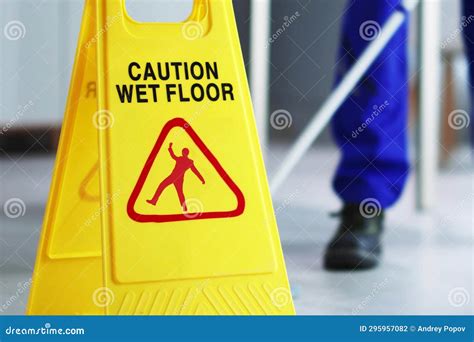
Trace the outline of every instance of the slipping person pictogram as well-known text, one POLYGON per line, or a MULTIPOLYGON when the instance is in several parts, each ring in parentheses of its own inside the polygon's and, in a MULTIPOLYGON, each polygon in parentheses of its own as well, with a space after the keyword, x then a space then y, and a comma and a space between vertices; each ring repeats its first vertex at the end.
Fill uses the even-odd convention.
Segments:
POLYGON ((201 180, 202 184, 205 184, 205 181, 203 177, 195 166, 193 160, 189 158, 189 148, 182 148, 182 156, 176 156, 172 148, 173 143, 170 143, 168 150, 172 159, 174 159, 176 163, 174 168, 168 177, 163 180, 158 187, 152 199, 146 201, 155 206, 163 191, 169 186, 173 184, 177 192, 178 197, 181 205, 184 212, 187 212, 187 208, 186 201, 183 189, 184 178, 186 171, 190 170, 201 180))
MULTIPOLYGON (((193 129, 188 122, 181 118, 175 118, 168 121, 163 127, 145 163, 127 204, 127 212, 130 218, 137 222, 168 222, 201 219, 222 218, 227 218, 239 216, 245 211, 245 198, 241 190, 226 171, 203 141, 193 129), (173 146, 168 139, 170 131, 178 129, 191 140, 192 149, 185 148, 178 158, 173 152, 173 146), (190 200, 191 190, 188 183, 184 184, 186 171, 190 169, 206 186, 211 181, 208 175, 214 174, 212 182, 215 186, 220 183, 219 187, 210 192, 208 186, 202 188, 198 183, 194 193, 198 197, 193 199, 193 205, 196 209, 191 208, 190 200), (170 184, 174 184, 180 197, 180 206, 186 202, 186 206, 177 212, 171 213, 171 208, 165 209, 163 205, 165 201, 170 204, 176 204, 175 199, 169 199, 165 193, 164 199, 162 193, 170 184), (210 205, 201 209, 203 197, 197 195, 198 189, 205 190, 207 204, 214 203, 209 201, 213 193, 220 198, 229 198, 234 195, 236 201, 220 201, 218 209, 210 205), (142 202, 148 209, 146 214, 135 209, 137 201, 142 202), (159 212, 150 209, 149 204, 154 205, 158 202, 159 212), (158 168, 165 171, 158 176, 151 171, 158 168), (196 168, 202 172, 205 165, 206 170, 203 174, 206 182, 196 168), (177 164, 172 167, 169 165, 173 160, 177 164), (197 213, 200 215, 188 215, 197 213), (168 157, 168 152, 172 158, 168 157), (151 185, 151 189, 146 185, 151 185), (143 186, 147 186, 146 191, 143 186), (150 174, 153 179, 149 178, 150 174)), ((186 182, 197 182, 193 175, 186 178, 186 182)), ((169 196, 175 196, 171 189, 169 196)))

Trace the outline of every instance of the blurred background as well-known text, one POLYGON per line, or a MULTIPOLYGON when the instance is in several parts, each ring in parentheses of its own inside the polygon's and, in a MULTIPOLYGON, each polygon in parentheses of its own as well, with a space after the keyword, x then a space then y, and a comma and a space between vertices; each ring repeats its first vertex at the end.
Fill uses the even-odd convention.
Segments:
MULTIPOLYGON (((416 168, 420 160, 415 147, 420 130, 417 103, 421 89, 417 85, 419 74, 419 26, 417 9, 411 17, 409 70, 410 90, 410 149, 412 172, 402 198, 388 214, 384 239, 385 247, 382 265, 375 270, 354 272, 327 272, 322 269, 322 253, 338 222, 328 214, 338 210, 341 204, 331 187, 331 180, 340 155, 327 128, 273 196, 274 204, 297 312, 303 314, 473 314, 474 245, 473 232, 474 190, 469 123, 462 129, 449 124, 452 111, 470 111, 467 65, 462 46, 460 4, 454 0, 432 0, 440 6, 439 37, 421 35, 422 39, 435 39, 439 48, 441 66, 432 70, 441 78, 441 91, 431 99, 438 110, 439 130, 434 124, 435 151, 430 158, 436 160, 429 206, 416 203, 416 168)), ((82 0, 0 0, 0 85, 0 204, 4 207, 15 198, 24 204, 18 215, 7 215, 4 208, 0 213, 0 314, 24 314, 38 240, 47 198, 73 63, 83 6, 82 0), (6 28, 14 22, 20 30, 20 35, 9 39, 6 28)), ((269 179, 275 175, 290 147, 331 93, 333 87, 342 16, 346 0, 233 0, 243 53, 251 85, 258 127, 269 179), (282 128, 271 124, 272 112, 286 112, 290 121, 282 128), (261 42, 272 41, 263 48, 254 42, 261 42), (291 24, 282 32, 280 27, 290 20, 291 24)), ((186 18, 192 7, 192 0, 128 0, 127 9, 132 17, 144 21, 179 21, 186 18)))

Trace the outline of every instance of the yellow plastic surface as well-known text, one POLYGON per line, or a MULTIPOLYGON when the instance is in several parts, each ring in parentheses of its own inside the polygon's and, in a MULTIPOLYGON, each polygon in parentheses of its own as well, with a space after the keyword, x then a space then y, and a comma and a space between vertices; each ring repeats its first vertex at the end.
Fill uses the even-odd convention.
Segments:
POLYGON ((37 314, 294 314, 292 301, 257 135, 231 0, 197 0, 190 18, 182 23, 137 23, 127 15, 123 0, 91 1, 87 2, 66 115, 47 213, 39 249, 28 313, 37 314), (87 83, 97 80, 97 102, 86 97, 87 83), (86 270, 86 261, 92 266, 86 270))
POLYGON ((85 8, 70 88, 49 198, 39 245, 27 313, 32 314, 104 314, 104 308, 96 305, 91 294, 98 288, 103 287, 102 253, 100 223, 100 207, 98 163, 98 148, 97 131, 92 122, 93 115, 97 110, 97 65, 96 61, 97 45, 89 43, 96 34, 94 2, 88 2, 85 8))

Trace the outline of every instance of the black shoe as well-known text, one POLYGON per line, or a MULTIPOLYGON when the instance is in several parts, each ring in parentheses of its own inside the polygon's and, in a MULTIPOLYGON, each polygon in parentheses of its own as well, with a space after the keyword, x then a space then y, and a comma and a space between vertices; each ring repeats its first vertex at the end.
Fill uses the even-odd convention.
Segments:
POLYGON ((343 270, 366 269, 375 267, 378 263, 381 253, 380 239, 383 228, 383 223, 384 213, 380 206, 367 204, 367 206, 356 204, 346 204, 337 216, 341 216, 341 222, 338 230, 335 236, 327 247, 324 257, 324 268, 331 270, 343 270))

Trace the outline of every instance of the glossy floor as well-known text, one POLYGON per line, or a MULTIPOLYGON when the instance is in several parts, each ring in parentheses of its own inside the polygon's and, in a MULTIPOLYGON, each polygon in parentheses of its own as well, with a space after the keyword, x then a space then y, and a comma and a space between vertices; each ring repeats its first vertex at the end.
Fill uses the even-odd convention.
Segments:
MULTIPOLYGON (((312 150, 298 167, 292 176, 274 196, 274 203, 294 298, 298 314, 473 314, 474 302, 473 279, 474 270, 473 209, 473 171, 468 150, 459 151, 452 156, 450 164, 441 170, 435 207, 430 213, 418 214, 414 208, 414 181, 412 176, 402 199, 388 214, 384 239, 384 253, 380 267, 370 271, 348 272, 328 272, 323 270, 321 258, 326 242, 333 234, 337 221, 328 214, 339 209, 338 198, 331 192, 330 179, 338 158, 337 152, 331 148, 312 150)), ((0 160, 0 198, 2 205, 10 198, 21 198, 26 204, 25 215, 15 219, 7 218, 2 210, 0 214, 0 314, 24 314, 28 293, 29 285, 53 162, 51 157, 24 158, 13 157, 0 160)), ((285 148, 273 147, 265 150, 270 177, 283 158, 285 148)))

